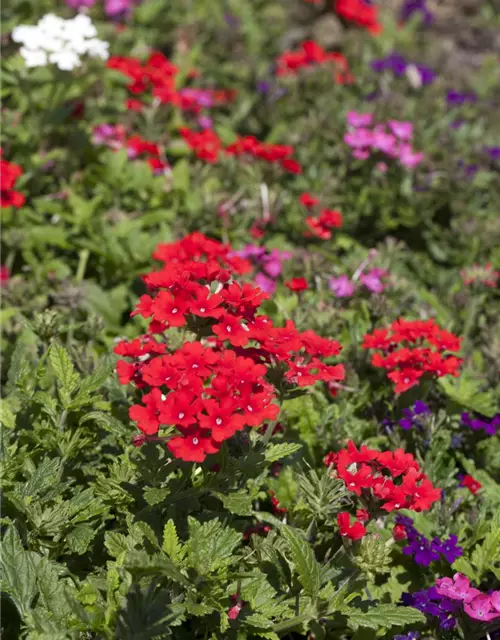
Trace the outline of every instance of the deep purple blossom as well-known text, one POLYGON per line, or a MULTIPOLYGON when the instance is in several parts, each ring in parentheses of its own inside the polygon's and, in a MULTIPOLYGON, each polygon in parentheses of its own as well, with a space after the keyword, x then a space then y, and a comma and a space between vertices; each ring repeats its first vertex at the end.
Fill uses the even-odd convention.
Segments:
POLYGON ((495 435, 500 427, 500 414, 497 414, 490 419, 483 417, 473 416, 467 412, 461 413, 461 421, 463 425, 476 431, 483 430, 486 434, 491 436, 495 435))
POLYGON ((454 90, 450 90, 447 94, 446 99, 448 106, 453 107, 461 106, 466 103, 473 103, 478 99, 474 93, 462 93, 454 90))
POLYGON ((430 587, 429 589, 416 592, 403 594, 402 600, 405 605, 413 607, 425 614, 432 617, 437 617, 439 620, 439 626, 444 630, 448 630, 453 629, 456 625, 456 615, 460 610, 460 603, 438 593, 435 587, 430 587))
POLYGON ((500 160, 500 146, 496 146, 498 147, 485 147, 485 150, 492 160, 497 161, 495 160, 500 160))
POLYGON ((421 85, 426 85, 432 83, 435 78, 435 72, 429 67, 425 65, 411 63, 406 61, 403 56, 395 52, 393 52, 386 57, 371 61, 370 65, 373 70, 378 72, 389 71, 398 76, 403 76, 409 68, 412 68, 418 72, 421 85))
POLYGON ((401 12, 401 20, 405 22, 409 19, 415 14, 419 14, 422 21, 426 26, 432 24, 433 20, 433 15, 430 10, 426 6, 426 0, 405 0, 401 12))
MULTIPOLYGON (((422 535, 418 534, 411 537, 408 535, 408 542, 407 546, 403 548, 403 554, 412 556, 416 564, 423 566, 428 566, 433 562, 440 560, 440 554, 435 550, 433 543, 422 535)), ((408 534, 408 528, 407 530, 407 536, 408 534)))
POLYGON ((432 544, 435 551, 440 554, 451 564, 458 558, 463 555, 463 548, 457 545, 458 540, 456 535, 450 535, 448 539, 442 541, 437 538, 434 539, 432 544))
POLYGON ((409 430, 414 427, 422 429, 425 418, 431 414, 431 412, 427 404, 419 400, 417 400, 412 408, 407 408, 403 409, 403 418, 399 420, 399 425, 405 430, 409 430))

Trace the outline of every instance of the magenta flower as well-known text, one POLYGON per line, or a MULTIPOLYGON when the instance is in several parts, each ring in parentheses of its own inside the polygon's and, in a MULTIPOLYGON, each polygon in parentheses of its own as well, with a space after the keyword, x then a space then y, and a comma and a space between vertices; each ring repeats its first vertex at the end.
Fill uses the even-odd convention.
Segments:
POLYGON ((373 138, 372 145, 374 148, 390 155, 395 155, 395 149, 396 139, 394 135, 381 131, 374 130, 373 134, 373 138))
POLYGON ((490 596, 484 594, 480 594, 474 598, 471 602, 464 602, 464 610, 471 618, 482 621, 490 621, 496 618, 500 617, 500 613, 493 610, 490 596))
POLYGON ((271 294, 275 292, 276 286, 276 280, 267 276, 264 273, 260 272, 254 277, 255 284, 259 287, 265 292, 271 294))
POLYGON ((402 164, 408 168, 413 168, 422 162, 424 156, 422 152, 415 153, 410 145, 404 143, 399 149, 399 160, 402 164))
POLYGON ((413 126, 411 122, 403 121, 389 120, 388 125, 392 132, 396 136, 401 140, 410 140, 413 135, 413 126))
POLYGON ((500 591, 495 591, 490 594, 490 598, 492 606, 496 611, 500 613, 500 591))
POLYGON ((345 275, 342 275, 336 278, 332 277, 329 281, 329 286, 330 290, 336 297, 341 298, 350 297, 354 294, 355 286, 353 282, 345 275))
POLYGON ((361 128, 350 131, 344 135, 344 141, 352 148, 362 148, 367 147, 372 145, 373 140, 373 136, 372 132, 368 129, 364 128, 361 128))
POLYGON ((71 8, 77 10, 79 10, 83 8, 90 8, 95 4, 96 0, 66 0, 66 4, 71 8))
POLYGON ((362 113, 354 111, 347 112, 347 123, 354 128, 370 126, 372 123, 373 118, 373 114, 369 113, 362 113))
POLYGON ((357 149, 352 153, 353 157, 360 160, 364 160, 368 158, 370 156, 370 152, 367 150, 357 149))
POLYGON ((387 272, 383 269, 378 268, 374 268, 365 274, 361 274, 359 279, 361 283, 365 286, 373 293, 381 293, 384 291, 385 287, 384 283, 382 282, 381 277, 387 275, 387 272))
POLYGON ((470 586, 470 582, 468 578, 462 574, 456 573, 452 578, 446 577, 436 580, 436 589, 439 594, 450 598, 454 600, 460 600, 464 602, 469 602, 482 593, 478 590, 470 586))

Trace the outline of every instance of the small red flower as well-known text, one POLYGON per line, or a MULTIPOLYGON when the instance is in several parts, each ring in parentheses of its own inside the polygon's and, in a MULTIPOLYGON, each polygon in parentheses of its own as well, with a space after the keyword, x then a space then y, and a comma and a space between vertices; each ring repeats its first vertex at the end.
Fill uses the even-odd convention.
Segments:
POLYGON ((392 533, 394 540, 399 541, 406 539, 406 533, 405 526, 401 524, 396 524, 393 528, 392 533))
POLYGON ((306 192, 299 197, 299 202, 304 206, 308 208, 311 208, 315 206, 319 203, 319 199, 313 196, 310 193, 306 192))
POLYGON ((284 283, 286 287, 293 291, 299 292, 305 290, 309 288, 306 278, 294 278, 289 280, 284 283))
POLYGON ((337 515, 337 522, 339 527, 339 531, 342 537, 346 537, 352 540, 358 540, 364 537, 367 531, 365 527, 359 522, 356 522, 352 525, 350 524, 351 520, 350 521, 351 515, 347 512, 342 512, 337 515))
POLYGON ((482 484, 478 481, 471 475, 465 475, 461 481, 460 486, 468 488, 470 492, 474 495, 476 495, 482 487, 482 484))

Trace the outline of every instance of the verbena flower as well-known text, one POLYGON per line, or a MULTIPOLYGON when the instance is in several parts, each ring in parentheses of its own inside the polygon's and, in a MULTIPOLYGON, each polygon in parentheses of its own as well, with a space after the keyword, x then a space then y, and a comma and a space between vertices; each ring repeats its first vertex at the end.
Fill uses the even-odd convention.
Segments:
POLYGON ((405 22, 416 14, 418 14, 424 24, 428 26, 433 23, 433 15, 426 5, 426 0, 405 0, 400 14, 401 20, 405 22))
POLYGON ((500 414, 497 414, 490 419, 483 417, 474 416, 467 412, 461 413, 461 420, 462 424, 476 431, 483 430, 486 434, 491 436, 495 435, 500 427, 500 414))
POLYGON ((404 408, 403 413, 404 417, 399 420, 399 425, 405 430, 409 430, 414 427, 422 428, 425 418, 431 414, 431 412, 427 404, 417 399, 412 408, 404 408))
POLYGON ((97 31, 88 16, 81 14, 70 20, 65 20, 53 14, 47 14, 35 25, 22 25, 14 28, 12 32, 12 38, 15 42, 23 44, 20 53, 28 67, 45 66, 52 63, 62 70, 71 70, 82 65, 82 56, 87 55, 104 59, 108 58, 108 43, 96 37, 97 31))
POLYGON ((403 604, 413 607, 417 609, 428 616, 438 618, 438 622, 441 629, 448 630, 455 628, 456 624, 456 617, 460 610, 460 604, 454 600, 444 595, 439 594, 435 586, 428 589, 412 593, 405 593, 402 597, 403 604))

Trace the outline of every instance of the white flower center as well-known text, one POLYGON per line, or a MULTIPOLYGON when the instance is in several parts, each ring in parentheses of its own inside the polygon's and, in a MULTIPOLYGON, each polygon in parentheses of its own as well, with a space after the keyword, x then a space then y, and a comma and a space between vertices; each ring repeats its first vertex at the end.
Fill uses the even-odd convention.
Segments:
POLYGON ((185 415, 183 412, 180 412, 178 415, 178 417, 179 419, 183 419, 185 415))
POLYGON ((198 438, 195 437, 192 439, 192 443, 195 445, 197 445, 199 442, 198 438))
POLYGON ((222 424, 222 420, 221 418, 217 418, 215 421, 217 425, 218 425, 222 424))

